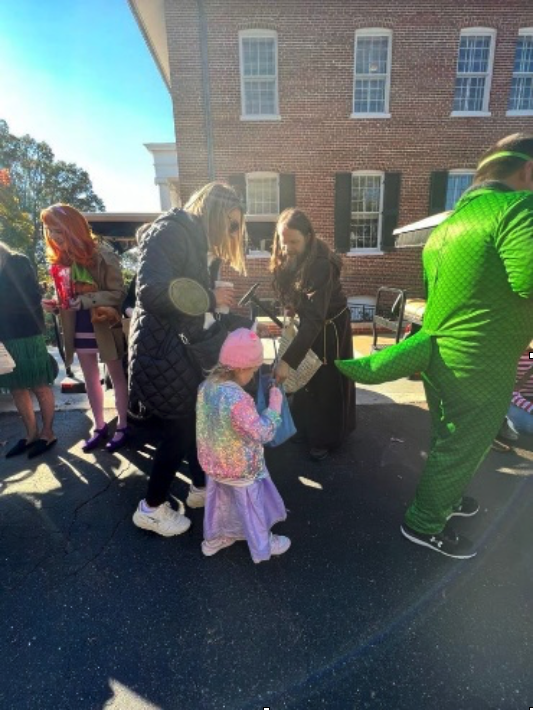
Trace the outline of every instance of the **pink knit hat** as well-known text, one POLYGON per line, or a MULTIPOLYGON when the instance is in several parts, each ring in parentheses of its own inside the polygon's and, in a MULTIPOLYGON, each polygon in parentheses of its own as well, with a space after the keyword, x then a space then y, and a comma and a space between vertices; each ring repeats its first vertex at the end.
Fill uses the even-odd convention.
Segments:
POLYGON ((260 338, 253 331, 243 328, 239 328, 229 334, 223 344, 220 352, 219 361, 224 366, 235 369, 242 369, 260 366, 263 362, 264 357, 263 352, 263 346, 260 338))

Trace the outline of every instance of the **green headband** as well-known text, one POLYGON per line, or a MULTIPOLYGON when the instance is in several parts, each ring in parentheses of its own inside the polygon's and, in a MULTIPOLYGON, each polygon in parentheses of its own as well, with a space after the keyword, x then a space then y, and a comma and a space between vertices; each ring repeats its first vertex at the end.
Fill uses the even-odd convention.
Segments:
POLYGON ((488 163, 493 161, 505 157, 513 157, 521 159, 527 161, 533 160, 533 156, 522 153, 511 151, 501 151, 487 157, 478 165, 477 169, 478 171, 488 163))

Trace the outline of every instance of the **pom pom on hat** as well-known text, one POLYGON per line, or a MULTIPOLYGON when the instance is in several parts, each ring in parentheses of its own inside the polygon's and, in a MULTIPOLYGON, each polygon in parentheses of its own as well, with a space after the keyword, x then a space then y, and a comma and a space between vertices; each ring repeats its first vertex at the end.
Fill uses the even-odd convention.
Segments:
POLYGON ((263 346, 261 340, 255 333, 248 329, 243 328, 239 328, 229 334, 223 344, 221 350, 219 358, 220 364, 233 369, 242 369, 260 366, 263 362, 264 357, 263 352, 263 346))

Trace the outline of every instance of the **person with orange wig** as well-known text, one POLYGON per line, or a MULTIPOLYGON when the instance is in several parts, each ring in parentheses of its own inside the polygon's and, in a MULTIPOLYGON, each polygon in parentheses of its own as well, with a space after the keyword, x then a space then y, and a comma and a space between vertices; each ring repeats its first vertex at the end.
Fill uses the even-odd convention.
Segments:
POLYGON ((104 400, 98 364, 98 357, 106 364, 114 389, 118 420, 114 436, 106 445, 106 449, 112 452, 122 447, 128 439, 127 416, 127 382, 122 363, 125 348, 120 317, 120 308, 125 295, 125 290, 118 258, 110 248, 97 242, 84 216, 74 208, 65 204, 55 204, 41 211, 41 220, 43 224, 47 259, 51 266, 51 272, 55 277, 59 300, 42 301, 44 309, 60 313, 63 329, 66 366, 70 366, 76 352, 84 377, 88 396, 95 423, 94 431, 83 447, 84 451, 93 450, 109 436, 108 426, 104 419, 104 400), (63 278, 58 284, 58 270, 63 278))

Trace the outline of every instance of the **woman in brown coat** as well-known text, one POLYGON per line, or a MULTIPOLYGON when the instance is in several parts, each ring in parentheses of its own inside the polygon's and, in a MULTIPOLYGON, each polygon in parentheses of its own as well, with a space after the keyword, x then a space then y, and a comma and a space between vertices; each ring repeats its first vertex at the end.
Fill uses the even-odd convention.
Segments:
POLYGON ((43 301, 44 310, 57 310, 61 317, 67 367, 71 364, 76 352, 84 376, 89 400, 95 423, 94 434, 85 442, 84 450, 89 451, 97 447, 101 441, 108 437, 108 426, 105 422, 103 405, 104 399, 98 364, 98 357, 105 363, 113 383, 118 419, 116 432, 105 448, 112 452, 124 445, 128 437, 127 422, 127 383, 122 363, 125 347, 121 325, 120 310, 125 292, 119 261, 113 251, 104 245, 98 244, 84 216, 70 205, 56 204, 42 211, 47 258, 56 281, 56 290, 61 291, 61 287, 66 285, 65 299, 57 301, 43 301), (65 283, 60 283, 59 267, 67 267, 65 283))
POLYGON ((294 394, 292 411, 299 435, 306 440, 311 458, 318 461, 327 458, 330 451, 338 447, 355 427, 355 390, 352 382, 338 371, 334 363, 335 359, 353 356, 350 315, 340 279, 342 263, 340 257, 331 250, 327 244, 316 236, 312 223, 303 211, 291 208, 281 213, 276 226, 271 263, 275 291, 284 307, 293 315, 298 315, 300 323, 298 333, 280 360, 275 372, 276 381, 281 383, 288 377, 290 368, 297 369, 310 348, 316 353, 323 364, 305 387, 294 394))

